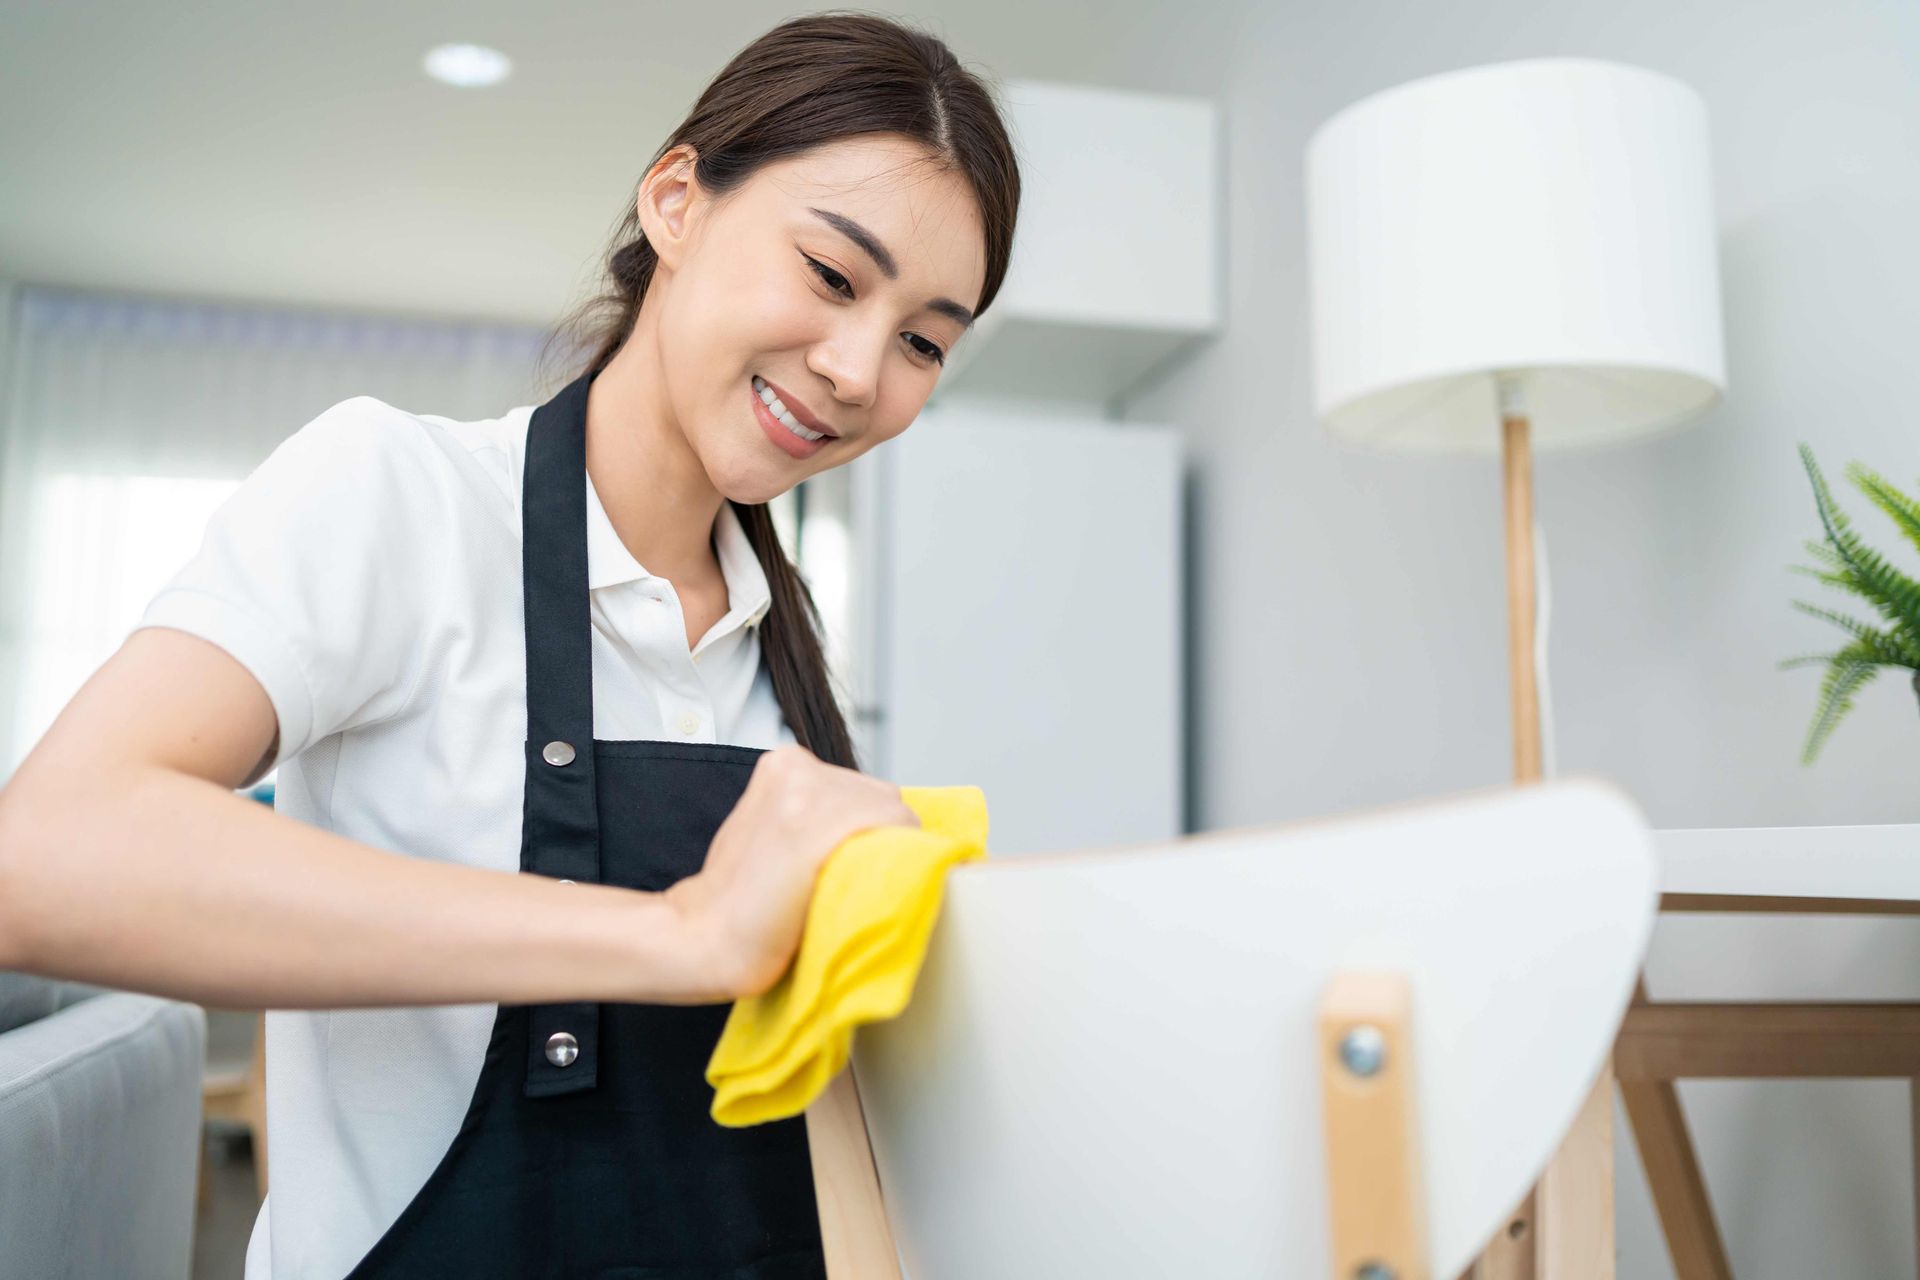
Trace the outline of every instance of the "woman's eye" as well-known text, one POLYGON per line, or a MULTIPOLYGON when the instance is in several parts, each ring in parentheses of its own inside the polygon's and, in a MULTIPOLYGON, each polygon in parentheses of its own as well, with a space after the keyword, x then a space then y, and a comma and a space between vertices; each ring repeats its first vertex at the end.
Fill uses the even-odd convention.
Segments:
POLYGON ((852 297, 850 284, 844 277, 808 255, 803 255, 812 268, 830 288, 847 296, 852 297))
MULTIPOLYGON (((803 252, 803 256, 813 271, 832 289, 849 298, 853 296, 849 282, 839 273, 803 252)), ((944 364, 944 354, 938 345, 915 334, 906 334, 910 344, 918 354, 939 364, 944 364)))

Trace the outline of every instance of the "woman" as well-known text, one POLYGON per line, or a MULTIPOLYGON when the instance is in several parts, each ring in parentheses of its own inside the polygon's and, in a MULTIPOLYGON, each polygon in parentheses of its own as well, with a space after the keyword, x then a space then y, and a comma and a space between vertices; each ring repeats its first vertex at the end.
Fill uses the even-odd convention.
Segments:
POLYGON ((216 514, 200 549, 0 791, 0 964, 228 1007, 267 1007, 271 1191, 249 1245, 247 1275, 783 1277, 824 1275, 803 1119, 731 1131, 711 1123, 702 1072, 732 999, 767 989, 792 959, 817 867, 840 839, 866 826, 917 821, 893 785, 861 775, 827 680, 811 598, 780 547, 765 502, 905 431, 1005 273, 1018 199, 1017 165, 990 96, 937 39, 876 17, 827 13, 787 22, 748 46, 717 76, 647 169, 608 256, 611 291, 583 312, 593 358, 554 398, 489 421, 455 422, 360 397, 334 406, 285 441, 216 514), (277 813, 232 794, 279 765, 277 813))

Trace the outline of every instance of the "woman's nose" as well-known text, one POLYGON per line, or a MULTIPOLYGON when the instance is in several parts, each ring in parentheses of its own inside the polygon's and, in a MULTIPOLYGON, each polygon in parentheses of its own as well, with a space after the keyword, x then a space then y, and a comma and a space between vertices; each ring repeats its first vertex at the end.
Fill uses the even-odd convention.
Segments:
POLYGON ((860 333, 838 335, 833 341, 816 344, 809 353, 808 365, 817 374, 831 383, 837 400, 846 405, 862 408, 870 407, 875 397, 884 348, 869 335, 860 333))

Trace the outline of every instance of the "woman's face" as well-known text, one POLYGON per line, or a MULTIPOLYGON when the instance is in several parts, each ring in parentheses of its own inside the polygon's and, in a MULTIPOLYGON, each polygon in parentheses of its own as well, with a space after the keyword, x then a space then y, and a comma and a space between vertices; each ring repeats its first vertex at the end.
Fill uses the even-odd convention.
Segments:
POLYGON ((761 503, 904 432, 919 413, 967 325, 984 284, 985 254, 982 218, 964 178, 929 161, 924 147, 898 135, 871 134, 832 143, 764 165, 725 199, 716 200, 695 180, 684 151, 668 152, 643 185, 639 206, 642 225, 660 260, 647 299, 661 307, 655 327, 668 406, 720 494, 740 502, 761 503), (789 416, 830 434, 816 442, 798 437, 779 418, 789 416), (763 387, 777 395, 787 413, 765 406, 763 387))

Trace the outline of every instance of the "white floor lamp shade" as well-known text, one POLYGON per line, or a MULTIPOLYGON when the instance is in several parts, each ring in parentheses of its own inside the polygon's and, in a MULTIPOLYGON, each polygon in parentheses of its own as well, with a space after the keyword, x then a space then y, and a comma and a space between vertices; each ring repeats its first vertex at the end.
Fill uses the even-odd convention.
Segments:
POLYGON ((1315 410, 1330 430, 1352 443, 1372 448, 1494 454, 1502 448, 1495 372, 1520 374, 1538 448, 1598 443, 1653 432, 1696 416, 1719 400, 1725 381, 1706 111, 1696 92, 1668 76, 1631 66, 1580 58, 1547 58, 1465 69, 1397 86, 1353 104, 1324 122, 1307 144, 1306 177, 1315 410))

